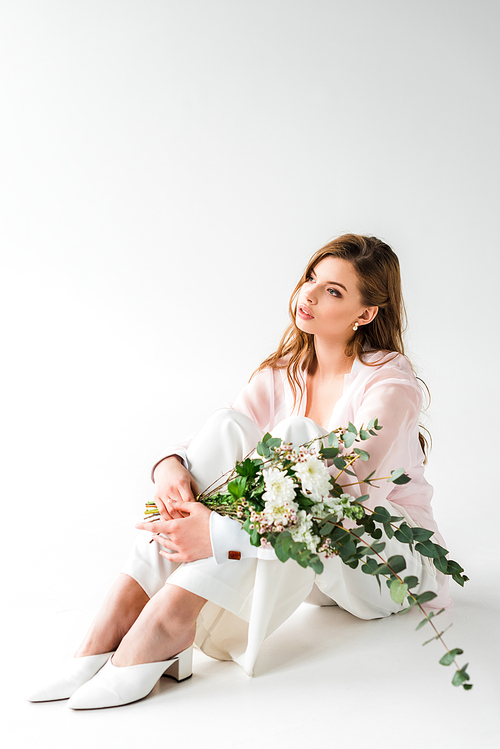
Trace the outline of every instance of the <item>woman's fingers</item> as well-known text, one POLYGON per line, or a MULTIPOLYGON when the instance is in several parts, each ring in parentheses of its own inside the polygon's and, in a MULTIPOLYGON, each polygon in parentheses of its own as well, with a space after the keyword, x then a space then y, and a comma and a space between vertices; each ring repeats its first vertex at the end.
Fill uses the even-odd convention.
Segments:
POLYGON ((151 522, 143 522, 136 525, 137 529, 146 530, 152 533, 163 533, 169 538, 153 535, 154 540, 163 548, 158 552, 163 556, 176 562, 189 562, 212 556, 212 549, 210 539, 209 524, 210 510, 200 503, 189 501, 177 505, 177 511, 182 512, 184 516, 174 520, 159 520, 151 522))
POLYGON ((148 521, 143 521, 134 525, 137 529, 149 531, 151 533, 163 533, 168 534, 168 528, 169 524, 174 521, 168 520, 162 520, 148 521))
POLYGON ((178 547, 175 541, 170 538, 165 537, 160 535, 154 535, 153 538, 154 541, 161 546, 163 546, 166 551, 170 550, 176 553, 178 552, 178 547))
POLYGON ((161 513, 167 511, 166 504, 166 499, 164 500, 159 494, 155 494, 153 498, 158 510, 161 513))

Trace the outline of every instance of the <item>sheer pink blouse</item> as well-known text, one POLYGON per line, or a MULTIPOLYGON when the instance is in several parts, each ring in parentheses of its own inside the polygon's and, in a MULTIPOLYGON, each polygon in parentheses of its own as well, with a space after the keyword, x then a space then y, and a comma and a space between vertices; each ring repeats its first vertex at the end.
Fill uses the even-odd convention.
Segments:
MULTIPOLYGON (((369 493, 371 498, 364 505, 373 509, 383 498, 404 508, 415 523, 435 532, 438 543, 444 545, 433 516, 431 505, 433 490, 424 477, 423 453, 418 439, 420 414, 422 406, 422 391, 407 359, 400 354, 373 352, 365 355, 365 360, 373 366, 367 366, 356 358, 350 373, 345 376, 343 394, 333 409, 327 428, 331 430, 339 426, 347 427, 350 420, 358 429, 376 417, 383 428, 376 435, 361 444, 371 456, 367 462, 358 461, 354 468, 360 480, 375 470, 375 476, 388 477, 393 469, 403 468, 412 479, 406 485, 396 485, 385 480, 378 483, 376 488, 364 485, 350 486, 348 492, 354 496, 369 493)), ((294 406, 294 397, 286 376, 286 370, 268 368, 257 373, 229 406, 248 416, 265 432, 290 415, 305 415, 306 395, 294 406)), ((177 454, 187 463, 186 450, 193 436, 169 449, 162 456, 177 454)), ((301 374, 307 389, 307 372, 301 374)), ((351 481, 346 475, 344 483, 351 481)))
MULTIPOLYGON (((356 358, 350 373, 345 376, 343 394, 334 407, 326 431, 342 426, 346 428, 350 421, 359 429, 375 417, 383 428, 374 436, 360 444, 370 455, 368 462, 357 461, 353 468, 359 481, 375 470, 374 477, 388 477, 392 470, 403 468, 412 480, 406 484, 397 485, 384 479, 376 483, 376 487, 363 484, 346 487, 346 492, 353 496, 370 495, 364 506, 372 509, 386 499, 394 506, 395 514, 403 514, 416 525, 434 531, 437 543, 446 546, 435 522, 431 506, 433 489, 424 477, 424 455, 418 439, 419 421, 423 398, 422 391, 407 359, 399 354, 376 351, 365 354, 365 360, 369 367, 356 358)), ((296 403, 284 369, 267 368, 257 373, 249 382, 230 406, 251 418, 264 432, 271 431, 276 424, 292 415, 305 415, 306 391, 301 401, 296 403)), ((180 456, 189 469, 186 450, 190 442, 190 437, 182 443, 171 447, 163 456, 175 454, 180 456)), ((445 606, 449 604, 446 583, 440 601, 445 606)), ((340 482, 343 486, 357 480, 344 474, 340 482)), ((307 389, 307 372, 302 374, 304 384, 307 389)))

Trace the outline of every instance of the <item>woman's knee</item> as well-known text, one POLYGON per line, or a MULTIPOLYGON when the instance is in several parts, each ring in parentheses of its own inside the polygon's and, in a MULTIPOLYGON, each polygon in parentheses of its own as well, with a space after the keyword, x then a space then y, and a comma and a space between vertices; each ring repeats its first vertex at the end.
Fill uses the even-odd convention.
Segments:
POLYGON ((296 445, 303 443, 322 436, 326 436, 327 431, 307 417, 294 415, 286 418, 277 424, 272 431, 273 436, 279 437, 285 442, 290 442, 296 445))
POLYGON ((203 426, 208 426, 219 429, 229 427, 234 424, 240 426, 246 426, 248 423, 253 424, 252 420, 240 412, 228 407, 221 408, 213 412, 208 418, 203 426))

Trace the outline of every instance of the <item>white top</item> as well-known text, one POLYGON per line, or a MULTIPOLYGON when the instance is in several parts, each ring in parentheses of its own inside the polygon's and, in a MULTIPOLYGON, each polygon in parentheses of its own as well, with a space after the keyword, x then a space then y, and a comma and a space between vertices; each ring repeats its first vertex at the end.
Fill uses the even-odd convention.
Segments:
MULTIPOLYGON (((376 417, 383 428, 374 436, 360 444, 370 455, 368 462, 357 461, 353 468, 360 480, 375 470, 375 477, 389 476, 392 470, 403 468, 412 480, 406 484, 398 485, 384 480, 378 483, 377 488, 363 484, 349 487, 345 491, 356 497, 368 493, 371 498, 363 506, 372 509, 384 499, 402 508, 415 524, 433 531, 438 543, 445 546, 434 519, 431 507, 433 490, 424 477, 424 455, 419 442, 419 418, 422 406, 422 391, 407 359, 401 354, 376 352, 365 354, 365 361, 376 366, 367 366, 358 359, 354 361, 351 372, 345 376, 343 394, 334 407, 327 427, 329 431, 340 426, 346 428, 350 420, 358 429, 376 417)), ((301 402, 294 405, 293 393, 287 379, 286 370, 266 368, 255 375, 230 406, 251 418, 264 432, 272 430, 275 424, 292 415, 304 415, 306 404, 305 391, 301 402)), ((214 556, 217 562, 227 561, 227 549, 239 549, 244 556, 256 556, 259 550, 250 545, 248 535, 237 522, 211 513, 211 534, 214 556)), ((175 454, 180 456, 189 470, 189 466, 186 450, 192 437, 166 451, 163 457, 175 454)), ((357 479, 343 474, 341 483, 346 484, 357 479)), ((307 373, 301 374, 307 388, 307 373)))

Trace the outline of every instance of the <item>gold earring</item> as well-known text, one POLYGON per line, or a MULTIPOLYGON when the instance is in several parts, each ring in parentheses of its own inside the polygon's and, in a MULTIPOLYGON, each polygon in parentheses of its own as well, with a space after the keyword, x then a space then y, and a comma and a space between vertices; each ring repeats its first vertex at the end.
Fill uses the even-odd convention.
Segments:
POLYGON ((359 324, 360 323, 356 322, 353 327, 353 331, 355 331, 356 332, 359 326, 359 324))

